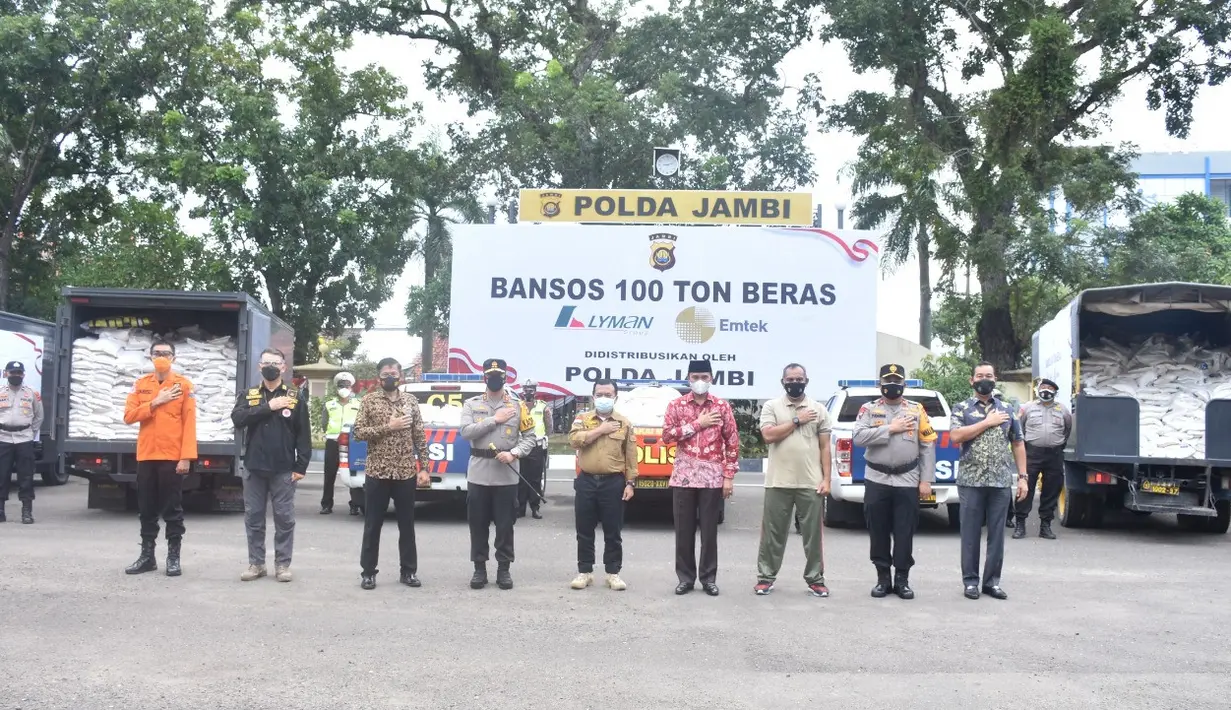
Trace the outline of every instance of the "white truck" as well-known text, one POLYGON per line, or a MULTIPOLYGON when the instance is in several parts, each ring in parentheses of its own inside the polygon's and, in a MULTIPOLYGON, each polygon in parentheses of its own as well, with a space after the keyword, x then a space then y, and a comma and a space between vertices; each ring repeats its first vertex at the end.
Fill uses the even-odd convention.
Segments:
MULTIPOLYGON (((838 391, 831 396, 825 405, 833 424, 831 439, 833 469, 830 494, 824 499, 823 520, 827 527, 864 526, 863 504, 865 495, 864 474, 865 466, 864 449, 853 445, 853 430, 860 408, 865 404, 881 397, 878 380, 840 380, 838 391)), ((961 446, 952 444, 949 437, 949 422, 950 408, 943 395, 934 390, 922 389, 922 380, 907 380, 904 398, 921 403, 938 435, 936 443, 937 462, 932 499, 919 502, 922 508, 946 507, 950 526, 956 530, 960 520, 956 480, 961 446)))

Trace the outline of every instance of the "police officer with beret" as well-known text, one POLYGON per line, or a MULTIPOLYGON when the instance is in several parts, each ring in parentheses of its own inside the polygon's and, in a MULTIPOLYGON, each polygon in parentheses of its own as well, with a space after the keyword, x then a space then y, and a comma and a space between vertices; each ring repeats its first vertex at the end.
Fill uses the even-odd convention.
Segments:
POLYGON ((914 599, 914 593, 909 584, 909 572, 913 564, 913 538, 918 524, 920 499, 932 496, 931 484, 934 480, 936 435, 922 404, 904 399, 905 369, 899 364, 886 364, 880 370, 880 389, 882 397, 861 406, 853 432, 853 445, 865 448, 865 492, 864 511, 870 539, 870 556, 877 573, 877 583, 871 591, 872 598, 883 598, 892 592, 903 599, 914 599), (896 571, 891 582, 890 566, 896 571))
POLYGON ((35 463, 34 442, 38 435, 44 418, 43 407, 40 394, 24 384, 25 369, 23 362, 13 361, 6 365, 7 386, 0 386, 0 522, 6 522, 4 507, 8 499, 11 476, 15 466, 18 480, 18 495, 22 505, 22 524, 33 524, 32 505, 35 495, 33 478, 35 463))
POLYGON ((530 454, 536 443, 535 424, 528 408, 505 389, 507 365, 502 359, 490 358, 482 363, 487 392, 464 401, 459 434, 471 444, 471 452, 467 475, 467 506, 471 543, 471 557, 475 571, 470 583, 471 589, 482 589, 488 582, 486 564, 489 553, 489 530, 495 525, 495 556, 498 564, 497 585, 505 591, 513 587, 510 566, 514 559, 514 541, 513 532, 519 483, 519 461, 530 454))
POLYGON ((1037 397, 1020 408, 1019 414, 1025 445, 1028 477, 1026 498, 1016 502, 1014 513, 1016 517, 1013 539, 1025 538, 1026 532, 1025 522, 1031 511, 1036 487, 1042 477, 1039 513, 1040 524, 1039 537, 1046 539, 1056 539, 1051 527, 1064 481, 1064 465, 1063 452, 1072 428, 1072 415, 1066 406, 1054 400, 1059 388, 1053 380, 1043 378, 1036 387, 1037 397))

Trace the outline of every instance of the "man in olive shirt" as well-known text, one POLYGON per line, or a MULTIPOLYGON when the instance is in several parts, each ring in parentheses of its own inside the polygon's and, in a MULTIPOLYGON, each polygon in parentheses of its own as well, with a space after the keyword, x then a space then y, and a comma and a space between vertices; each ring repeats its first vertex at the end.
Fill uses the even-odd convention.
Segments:
POLYGON ((574 589, 583 589, 592 584, 595 559, 595 526, 601 521, 604 535, 604 562, 607 586, 616 591, 626 590, 627 584, 618 576, 622 566, 622 542, 623 504, 633 497, 637 473, 636 440, 629 420, 614 411, 617 387, 612 379, 598 379, 593 388, 594 411, 578 415, 571 427, 569 441, 577 453, 581 471, 575 480, 575 513, 578 548, 578 574, 570 586, 574 589))
POLYGON ((824 580, 821 521, 821 497, 829 493, 831 470, 830 434, 832 426, 825 408, 805 394, 808 379, 803 365, 792 363, 784 368, 782 379, 785 395, 764 403, 760 417, 760 428, 769 450, 768 469, 765 476, 763 519, 758 560, 758 581, 754 588, 756 595, 768 595, 772 590, 780 567, 793 520, 798 514, 806 559, 804 579, 812 595, 828 598, 829 592, 824 580))

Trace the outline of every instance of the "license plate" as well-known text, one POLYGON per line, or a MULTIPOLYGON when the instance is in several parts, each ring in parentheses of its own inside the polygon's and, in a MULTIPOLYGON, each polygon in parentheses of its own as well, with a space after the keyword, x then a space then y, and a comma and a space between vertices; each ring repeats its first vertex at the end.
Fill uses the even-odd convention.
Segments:
POLYGON ((937 499, 935 493, 925 497, 920 497, 920 503, 935 503, 937 499))
POLYGON ((637 478, 636 483, 636 488, 669 488, 669 478, 637 478))
POLYGON ((1144 492, 1162 495, 1175 496, 1180 493, 1180 487, 1177 482, 1167 481, 1153 481, 1147 480, 1142 482, 1140 489, 1144 492))

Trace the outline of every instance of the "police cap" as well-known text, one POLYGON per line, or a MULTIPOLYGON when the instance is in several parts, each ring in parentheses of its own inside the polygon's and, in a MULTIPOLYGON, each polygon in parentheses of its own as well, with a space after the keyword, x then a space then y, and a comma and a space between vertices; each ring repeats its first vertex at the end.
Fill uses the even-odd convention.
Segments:
POLYGON ((1059 389, 1058 385, 1053 381, 1049 379, 1045 378, 1041 378, 1038 383, 1036 389, 1041 387, 1045 385, 1049 386, 1058 391, 1059 389))
POLYGON ((906 377, 906 370, 900 364, 885 364, 880 369, 880 381, 888 380, 905 381, 906 377))
POLYGON ((522 384, 522 389, 537 389, 537 382, 531 379, 526 379, 522 384))
POLYGON ((9 361, 5 367, 5 372, 16 374, 24 374, 25 369, 23 363, 19 361, 9 361))
POLYGON ((498 358, 490 358, 483 361, 483 368, 484 374, 493 373, 505 373, 507 369, 506 361, 498 358))

